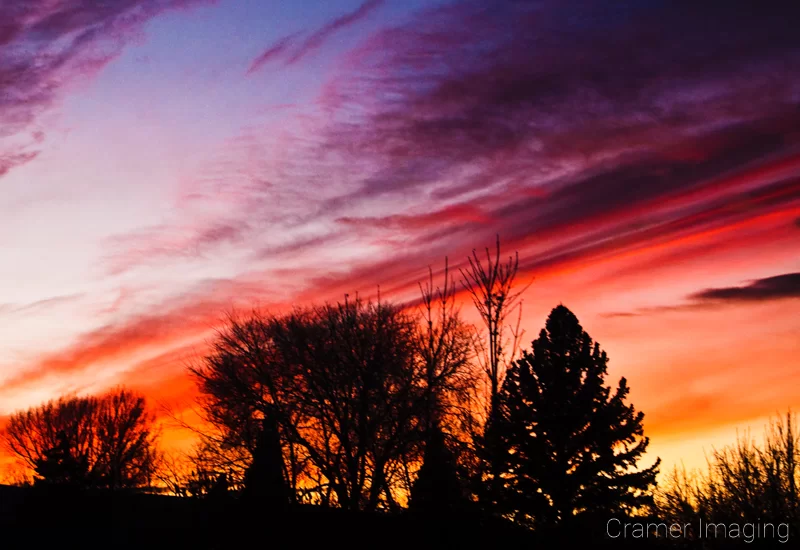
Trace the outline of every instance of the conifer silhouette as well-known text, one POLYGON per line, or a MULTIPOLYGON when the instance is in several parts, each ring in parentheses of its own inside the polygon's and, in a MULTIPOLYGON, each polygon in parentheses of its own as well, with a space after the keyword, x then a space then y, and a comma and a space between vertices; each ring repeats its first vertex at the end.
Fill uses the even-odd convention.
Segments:
POLYGON ((76 453, 64 430, 57 432, 56 439, 56 445, 44 451, 43 457, 37 460, 35 470, 37 484, 72 486, 77 487, 86 485, 89 477, 89 466, 87 457, 76 453))
POLYGON ((273 510, 282 509, 290 503, 290 490, 284 474, 284 461, 277 422, 273 414, 268 414, 262 421, 262 425, 253 455, 253 460, 245 475, 242 499, 273 510))
POLYGON ((427 513, 432 512, 437 513, 457 511, 464 508, 466 501, 453 454, 447 447, 444 434, 439 425, 435 424, 430 431, 424 454, 423 464, 419 471, 417 479, 412 487, 411 492, 410 508, 414 510, 427 513))
POLYGON ((214 499, 224 499, 228 497, 230 485, 228 479, 227 473, 221 473, 216 478, 210 488, 208 493, 208 497, 214 499))
POLYGON ((642 414, 623 402, 630 391, 623 377, 615 391, 604 384, 608 357, 582 328, 575 315, 561 304, 553 309, 544 328, 529 350, 509 369, 499 397, 499 413, 487 427, 483 451, 495 457, 502 465, 502 498, 496 505, 501 513, 513 515, 518 521, 536 526, 553 526, 564 522, 581 513, 618 513, 651 503, 650 489, 654 486, 660 460, 650 467, 637 471, 636 464, 648 447, 648 438, 643 436, 642 414))

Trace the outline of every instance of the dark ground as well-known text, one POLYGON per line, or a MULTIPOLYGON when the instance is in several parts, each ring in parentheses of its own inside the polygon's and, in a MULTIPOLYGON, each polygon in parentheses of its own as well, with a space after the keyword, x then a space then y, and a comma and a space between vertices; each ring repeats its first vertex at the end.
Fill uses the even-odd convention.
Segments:
POLYGON ((557 540, 545 540, 507 522, 488 522, 475 517, 449 517, 423 518, 407 514, 397 515, 357 513, 311 506, 302 506, 283 513, 270 513, 262 509, 246 508, 235 498, 214 501, 147 494, 75 493, 5 486, 0 486, 0 549, 33 548, 125 549, 180 548, 198 549, 283 548, 407 548, 413 550, 429 548, 480 548, 487 549, 524 548, 662 548, 652 542, 636 541, 628 545, 605 538, 605 527, 587 527, 558 535, 557 540))

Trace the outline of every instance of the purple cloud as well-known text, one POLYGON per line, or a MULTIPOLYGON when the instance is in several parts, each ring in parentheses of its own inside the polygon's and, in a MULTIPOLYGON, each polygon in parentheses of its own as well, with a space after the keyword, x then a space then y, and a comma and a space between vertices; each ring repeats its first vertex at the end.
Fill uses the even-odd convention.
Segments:
POLYGON ((383 4, 383 0, 368 0, 355 10, 337 18, 312 33, 302 41, 298 41, 299 33, 292 34, 284 37, 268 48, 253 61, 248 69, 247 74, 256 72, 267 63, 287 53, 283 66, 293 65, 320 48, 332 35, 341 30, 357 23, 367 17, 383 4))
POLYGON ((299 33, 294 33, 294 34, 283 37, 257 57, 251 64, 247 72, 248 75, 252 74, 258 71, 261 67, 274 59, 279 57, 285 53, 294 45, 299 33))
MULTIPOLYGON (((307 116, 309 133, 287 131, 275 138, 273 125, 252 139, 264 145, 259 163, 225 158, 225 167, 214 176, 248 197, 215 222, 224 225, 243 219, 259 221, 239 244, 264 251, 253 255, 264 260, 276 246, 259 244, 258 237, 279 230, 298 257, 309 250, 301 243, 362 243, 387 248, 401 242, 409 262, 423 266, 447 251, 465 247, 464 243, 491 242, 498 232, 508 246, 530 247, 527 269, 546 268, 715 227, 771 212, 800 197, 800 190, 791 176, 799 174, 800 78, 786 66, 800 66, 800 37, 787 17, 754 8, 758 3, 684 2, 645 6, 637 2, 618 2, 612 10, 592 2, 502 2, 491 4, 467 1, 420 12, 406 24, 385 29, 361 42, 307 116)), ((288 37, 262 54, 267 62, 300 50, 298 38, 288 37)), ((370 3, 310 35, 324 37, 375 8, 370 3)), ((370 264, 342 276, 342 285, 362 279, 372 285, 370 264)), ((313 279, 317 291, 327 283, 338 289, 337 274, 313 279)), ((373 258, 380 272, 400 283, 400 273, 390 275, 380 258, 373 258)), ((785 3, 788 13, 800 12, 794 3, 785 3)))
POLYGON ((95 74, 119 54, 127 41, 140 29, 145 22, 165 11, 185 8, 208 0, 119 0, 112 2, 97 2, 90 0, 68 0, 60 2, 51 2, 43 0, 5 0, 0 7, 0 176, 34 158, 38 144, 43 138, 43 133, 34 123, 42 113, 54 105, 65 88, 75 81, 95 74))
POLYGON ((791 298, 800 298, 800 273, 789 273, 755 280, 745 285, 720 288, 708 288, 694 294, 689 298, 699 301, 722 302, 744 302, 773 300, 791 298))

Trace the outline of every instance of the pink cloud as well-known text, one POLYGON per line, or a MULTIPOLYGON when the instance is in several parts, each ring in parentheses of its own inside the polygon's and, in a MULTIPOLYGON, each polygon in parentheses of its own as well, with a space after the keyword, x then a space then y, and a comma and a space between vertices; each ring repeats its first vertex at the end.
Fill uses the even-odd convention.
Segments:
MULTIPOLYGON (((10 393, 23 392, 57 375, 66 386, 74 385, 99 369, 115 365, 123 367, 135 367, 141 355, 184 345, 188 339, 200 346, 224 317, 225 312, 240 306, 248 307, 257 301, 260 296, 266 295, 267 285, 243 281, 232 281, 220 280, 198 284, 184 294, 153 305, 152 313, 137 314, 82 335, 68 348, 44 355, 37 362, 30 364, 3 382, 2 391, 10 393)), ((175 370, 180 370, 183 365, 174 365, 175 370)))
MULTIPOLYGON (((646 280, 657 291, 671 283, 670 277, 648 279, 653 271, 703 264, 707 255, 790 244, 800 200, 796 95, 798 77, 778 69, 797 60, 792 49, 775 49, 773 40, 789 45, 799 40, 791 23, 756 14, 760 24, 752 34, 737 33, 734 16, 692 8, 686 42, 674 42, 675 15, 647 18, 640 24, 653 26, 650 47, 641 49, 638 27, 621 18, 582 32, 576 41, 562 27, 563 19, 574 20, 554 1, 537 11, 517 2, 493 6, 470 2, 419 14, 409 24, 384 31, 366 41, 313 105, 275 138, 275 124, 253 128, 227 144, 212 168, 190 183, 178 204, 218 207, 199 216, 183 211, 162 225, 108 240, 106 263, 116 275, 134 266, 211 257, 223 247, 233 247, 259 266, 237 265, 238 276, 194 288, 187 300, 152 304, 154 314, 137 316, 85 336, 61 354, 46 357, 13 383, 18 387, 30 387, 51 372, 74 378, 104 362, 137 362, 143 350, 164 351, 140 366, 155 378, 159 369, 180 359, 169 350, 204 332, 231 299, 256 300, 270 287, 294 285, 287 301, 302 303, 338 298, 345 293, 382 291, 386 296, 413 297, 428 265, 440 265, 446 254, 457 268, 473 248, 492 243, 499 232, 506 250, 520 249, 524 277, 547 278, 542 300, 560 300, 560 280, 583 270, 594 273, 591 285, 570 292, 602 295, 611 286, 646 280), (732 58, 731 48, 747 53, 732 58)), ((356 11, 326 25, 303 40, 290 35, 261 54, 250 67, 250 73, 277 59, 293 64, 320 47, 331 34, 367 16, 379 3, 370 1, 356 11)), ((652 402, 662 429, 669 421, 689 425, 688 413, 668 414, 681 395, 676 390, 666 403, 652 402)), ((665 309, 638 310, 626 312, 714 315, 708 306, 688 311, 667 302, 665 309)), ((702 394, 691 395, 692 402, 722 418, 724 405, 702 394)), ((734 259, 711 268, 741 272, 752 268, 734 259)), ((738 288, 699 280, 694 291, 738 288)), ((690 375, 698 363, 691 363, 680 373, 690 375)), ((605 17, 585 4, 592 17, 605 17)))
POLYGON ((178 258, 188 259, 201 257, 206 253, 225 243, 235 243, 241 241, 250 229, 248 222, 213 222, 203 223, 181 227, 162 225, 148 228, 132 233, 110 237, 106 243, 108 252, 104 260, 109 274, 116 275, 145 264, 178 258))
POLYGON ((32 161, 38 156, 39 152, 37 151, 26 151, 28 152, 14 153, 4 153, 0 152, 0 177, 1 177, 11 171, 12 169, 32 161))

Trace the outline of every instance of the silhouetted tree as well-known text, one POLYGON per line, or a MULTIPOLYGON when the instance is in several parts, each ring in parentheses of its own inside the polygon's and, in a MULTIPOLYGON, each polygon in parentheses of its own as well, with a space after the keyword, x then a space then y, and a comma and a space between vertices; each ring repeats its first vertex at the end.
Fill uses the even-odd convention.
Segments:
MULTIPOLYGON (((441 287, 434 283, 433 271, 429 267, 429 280, 420 284, 421 301, 419 309, 417 334, 415 340, 415 354, 420 365, 423 402, 420 414, 422 433, 421 449, 423 461, 433 456, 427 450, 438 444, 430 442, 431 437, 439 438, 444 428, 451 436, 452 448, 448 452, 455 451, 453 469, 463 474, 474 468, 474 454, 468 443, 480 422, 475 410, 479 405, 476 393, 479 375, 472 367, 471 361, 474 356, 471 327, 462 320, 459 306, 456 301, 455 281, 451 277, 446 257, 441 287)), ((409 456, 413 462, 417 462, 420 456, 409 456)), ((405 466, 410 473, 413 469, 413 463, 405 466)))
POLYGON ((104 395, 97 400, 97 405, 94 432, 94 449, 95 463, 92 470, 98 477, 98 485, 111 488, 123 488, 149 486, 153 479, 155 466, 157 459, 156 433, 154 427, 154 418, 147 410, 145 398, 125 389, 118 389, 104 395))
POLYGON ((183 497, 189 496, 190 468, 192 464, 189 458, 186 454, 166 451, 160 454, 159 460, 155 467, 155 479, 159 486, 163 488, 165 493, 176 496, 183 497))
MULTIPOLYGON (((474 249, 468 260, 470 267, 461 270, 463 287, 467 290, 487 332, 484 339, 476 333, 474 340, 478 359, 486 375, 489 387, 488 398, 484 406, 484 433, 472 433, 473 437, 484 447, 493 444, 493 437, 485 434, 485 427, 494 423, 498 405, 498 396, 505 372, 516 356, 519 341, 523 334, 520 330, 522 307, 520 296, 528 288, 514 289, 519 267, 518 253, 503 262, 501 258, 500 238, 498 234, 494 258, 486 247, 486 264, 482 261, 474 249), (514 325, 508 324, 509 316, 517 310, 517 319, 514 325)), ((499 479, 501 465, 494 461, 498 453, 479 453, 474 476, 475 486, 483 499, 496 500, 500 489, 499 479)))
POLYGON ((82 480, 83 485, 110 488, 129 488, 147 486, 152 480, 157 459, 156 435, 153 425, 153 417, 147 412, 144 398, 120 387, 99 397, 65 397, 12 415, 2 433, 2 438, 6 448, 29 468, 38 472, 40 477, 56 483, 59 479, 82 480), (85 465, 86 475, 78 475, 85 465))
POLYGON ((486 453, 497 453, 489 459, 502 463, 501 477, 502 493, 494 505, 497 512, 514 517, 517 521, 535 526, 551 526, 565 522, 582 513, 623 513, 650 504, 660 459, 647 468, 637 470, 637 463, 647 449, 649 440, 643 434, 643 414, 624 402, 630 390, 624 377, 615 391, 605 385, 608 357, 582 328, 574 314, 561 304, 552 310, 540 335, 508 371, 498 401, 498 413, 487 428, 486 453))
POLYGON ((59 430, 55 437, 56 442, 54 446, 44 451, 42 457, 36 460, 34 485, 58 485, 78 487, 84 487, 91 484, 88 458, 85 454, 81 454, 71 447, 69 438, 63 430, 59 430))
POLYGON ((415 351, 422 366, 422 382, 424 386, 424 406, 422 422, 425 430, 460 417, 464 405, 468 406, 469 390, 476 384, 470 368, 470 361, 472 357, 472 338, 469 326, 463 322, 455 298, 455 283, 450 276, 446 258, 442 286, 434 286, 433 271, 429 269, 429 281, 424 284, 420 283, 421 300, 419 326, 417 334, 415 351))
POLYGON ((274 414, 268 414, 262 421, 262 429, 259 435, 252 462, 245 475, 242 498, 247 501, 274 510, 285 508, 293 499, 285 477, 285 468, 278 424, 274 414))
POLYGON ((201 469, 197 470, 193 470, 189 473, 186 485, 186 493, 193 498, 204 498, 211 494, 218 479, 222 474, 218 474, 201 469))
MULTIPOLYGON (((174 421, 196 434, 198 441, 187 458, 192 467, 192 494, 205 491, 207 480, 225 472, 232 485, 243 488, 245 474, 253 459, 265 411, 271 408, 291 418, 298 406, 292 382, 291 367, 281 360, 271 334, 277 318, 254 311, 247 317, 230 314, 225 324, 218 332, 209 352, 200 362, 188 369, 200 388, 197 413, 204 421, 201 431, 173 414, 174 421)), ((292 492, 298 491, 298 479, 302 468, 296 460, 292 442, 282 439, 281 444, 287 456, 288 480, 292 492)))
POLYGON ((230 491, 230 486, 227 474, 225 473, 220 473, 214 480, 211 485, 208 492, 208 497, 217 500, 228 498, 230 491))
POLYGON ((438 514, 464 510, 468 502, 465 496, 463 487, 458 471, 455 458, 446 445, 445 436, 438 424, 428 430, 424 455, 424 460, 411 491, 410 508, 414 510, 430 514, 438 514))
POLYGON ((508 318, 515 310, 521 315, 521 295, 527 287, 518 290, 514 289, 519 267, 518 252, 505 262, 501 261, 500 239, 498 235, 494 257, 486 247, 486 264, 482 261, 474 249, 468 260, 470 267, 461 270, 463 286, 469 293, 487 332, 485 340, 478 337, 475 341, 478 351, 478 356, 489 381, 490 411, 494 409, 494 405, 502 383, 505 369, 513 362, 517 349, 517 343, 522 335, 519 331, 519 316, 515 325, 507 325, 508 318))
POLYGON ((299 310, 283 316, 256 316, 244 321, 234 320, 222 333, 202 365, 190 369, 199 382, 202 409, 207 420, 221 429, 223 446, 255 448, 260 418, 273 413, 280 427, 281 443, 293 491, 299 492, 301 475, 304 489, 313 490, 315 501, 355 509, 373 509, 393 501, 392 488, 400 477, 400 465, 419 440, 419 413, 422 401, 419 369, 414 357, 414 321, 397 307, 383 303, 365 303, 358 299, 299 310))

